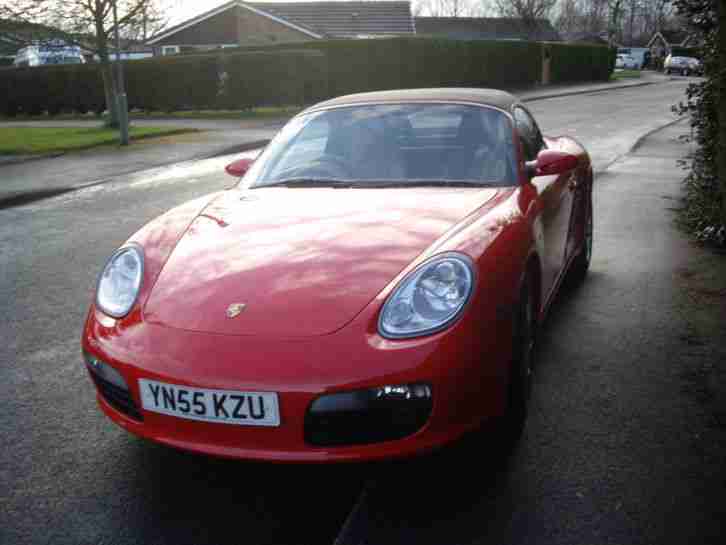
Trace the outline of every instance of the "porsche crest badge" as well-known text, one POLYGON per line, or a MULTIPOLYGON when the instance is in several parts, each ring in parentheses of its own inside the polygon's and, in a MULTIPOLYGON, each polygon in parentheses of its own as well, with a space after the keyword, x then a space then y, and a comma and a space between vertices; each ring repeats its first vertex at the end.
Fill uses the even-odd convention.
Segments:
POLYGON ((226 314, 228 318, 232 319, 238 317, 245 309, 247 305, 243 303, 236 303, 230 305, 227 309, 226 314))

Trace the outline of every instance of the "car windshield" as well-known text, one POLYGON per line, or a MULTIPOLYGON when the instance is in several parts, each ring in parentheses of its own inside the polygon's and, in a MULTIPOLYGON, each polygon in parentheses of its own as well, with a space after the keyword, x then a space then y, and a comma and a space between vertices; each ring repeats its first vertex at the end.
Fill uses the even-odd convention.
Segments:
POLYGON ((494 108, 453 104, 388 104, 343 107, 314 112, 297 117, 285 126, 250 169, 240 184, 247 187, 328 185, 350 187, 383 187, 413 185, 515 185, 517 181, 512 127, 509 116, 494 108))

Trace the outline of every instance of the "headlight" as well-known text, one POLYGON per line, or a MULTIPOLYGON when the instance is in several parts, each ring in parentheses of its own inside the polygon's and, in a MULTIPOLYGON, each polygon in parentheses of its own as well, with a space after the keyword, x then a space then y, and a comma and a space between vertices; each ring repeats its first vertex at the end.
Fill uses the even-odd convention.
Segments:
POLYGON ((134 305, 140 288, 143 275, 143 256, 142 251, 137 245, 123 247, 114 253, 104 268, 98 283, 96 302, 99 308, 105 313, 115 318, 120 318, 126 316, 134 305))
POLYGON ((457 318, 466 304, 473 289, 474 277, 471 261, 466 255, 452 253, 438 256, 425 263, 408 275, 389 297, 383 308, 379 320, 379 333, 388 338, 406 338, 427 335, 446 328, 457 318))

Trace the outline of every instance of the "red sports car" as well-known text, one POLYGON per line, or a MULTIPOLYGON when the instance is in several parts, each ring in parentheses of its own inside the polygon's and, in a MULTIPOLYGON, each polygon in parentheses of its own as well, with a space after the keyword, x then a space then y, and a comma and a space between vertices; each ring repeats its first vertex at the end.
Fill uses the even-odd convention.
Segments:
POLYGON ((112 255, 102 272, 83 332, 82 350, 103 411, 125 430, 164 444, 210 455, 278 461, 359 461, 410 455, 448 443, 491 422, 500 422, 516 437, 525 420, 537 328, 566 277, 583 277, 589 267, 592 245, 592 167, 587 153, 573 138, 543 138, 531 114, 513 95, 493 90, 450 88, 365 93, 334 99, 311 107, 288 122, 256 160, 242 160, 227 167, 229 173, 244 175, 238 187, 189 202, 150 222, 112 255))

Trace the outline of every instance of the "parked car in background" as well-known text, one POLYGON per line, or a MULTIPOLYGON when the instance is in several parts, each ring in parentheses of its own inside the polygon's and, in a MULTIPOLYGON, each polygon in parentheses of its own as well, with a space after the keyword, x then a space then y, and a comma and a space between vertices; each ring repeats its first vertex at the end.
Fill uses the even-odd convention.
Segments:
POLYGON ((678 73, 685 76, 693 74, 702 74, 702 65, 698 58, 668 55, 664 63, 664 70, 666 74, 678 73))
POLYGON ((30 67, 55 64, 83 64, 86 62, 80 47, 74 46, 69 46, 63 43, 52 43, 54 44, 34 45, 20 49, 17 53, 14 62, 14 66, 19 67, 30 67))
POLYGON ((410 455, 448 443, 471 431, 483 432, 488 450, 519 436, 527 413, 537 332, 565 279, 584 279, 592 252, 592 166, 588 154, 572 137, 544 137, 530 113, 513 95, 495 90, 447 88, 360 93, 317 104, 291 120, 256 159, 244 158, 226 167, 229 174, 242 178, 238 186, 188 203, 149 223, 118 249, 103 268, 84 328, 82 344, 86 367, 96 387, 100 409, 127 431, 176 448, 219 456, 292 462, 359 461, 410 455), (485 424, 498 423, 502 436, 485 424))
POLYGON ((616 58, 616 63, 615 67, 619 69, 639 69, 638 61, 633 57, 623 54, 618 54, 616 58))
MULTIPOLYGON (((115 62, 119 56, 121 60, 138 60, 145 59, 153 57, 153 51, 149 50, 150 51, 121 51, 120 55, 115 52, 109 52, 109 59, 113 62, 115 62)), ((100 62, 100 58, 98 55, 94 55, 92 59, 96 62, 100 62)))
POLYGON ((646 67, 649 63, 651 58, 651 54, 649 48, 618 48, 618 55, 624 55, 628 56, 633 59, 636 69, 642 69, 646 67))

